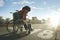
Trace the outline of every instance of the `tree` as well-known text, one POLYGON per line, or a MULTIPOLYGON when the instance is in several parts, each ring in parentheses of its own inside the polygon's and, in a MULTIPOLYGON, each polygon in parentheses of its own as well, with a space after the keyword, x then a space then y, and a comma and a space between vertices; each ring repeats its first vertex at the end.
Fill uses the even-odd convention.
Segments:
POLYGON ((5 20, 5 24, 6 23, 10 21, 10 18, 6 18, 5 20))
POLYGON ((4 22, 4 20, 2 16, 0 16, 0 24, 3 24, 4 22))
POLYGON ((1 17, 0 15, 0 22, 3 18, 2 15, 1 17))

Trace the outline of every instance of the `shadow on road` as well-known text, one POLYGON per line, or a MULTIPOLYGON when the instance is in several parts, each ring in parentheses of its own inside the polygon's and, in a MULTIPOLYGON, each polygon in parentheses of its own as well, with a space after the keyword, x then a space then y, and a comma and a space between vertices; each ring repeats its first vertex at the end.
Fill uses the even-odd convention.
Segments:
POLYGON ((3 34, 5 35, 0 35, 0 40, 16 40, 21 38, 27 36, 25 32, 24 32, 20 34, 15 34, 12 32, 13 33, 3 34))

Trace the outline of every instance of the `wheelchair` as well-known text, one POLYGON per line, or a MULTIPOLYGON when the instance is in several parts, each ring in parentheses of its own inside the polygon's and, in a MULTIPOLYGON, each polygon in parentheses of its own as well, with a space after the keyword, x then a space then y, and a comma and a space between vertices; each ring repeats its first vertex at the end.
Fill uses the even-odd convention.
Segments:
MULTIPOLYGON (((13 12, 13 20, 10 20, 7 24, 7 31, 9 32, 13 32, 14 34, 18 34, 22 33, 24 29, 23 30, 24 26, 22 19, 18 19, 17 21, 16 17, 17 18, 16 14, 17 15, 16 11, 14 14, 13 12), (15 21, 15 19, 16 19, 16 20, 15 21)), ((31 32, 31 24, 28 20, 27 25, 27 26, 28 34, 32 33, 31 32)))

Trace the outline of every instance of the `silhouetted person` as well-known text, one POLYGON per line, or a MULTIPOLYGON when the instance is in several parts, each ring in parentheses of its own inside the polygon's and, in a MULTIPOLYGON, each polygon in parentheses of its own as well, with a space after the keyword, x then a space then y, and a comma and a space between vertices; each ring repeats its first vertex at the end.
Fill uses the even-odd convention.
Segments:
MULTIPOLYGON (((28 30, 28 28, 26 24, 27 24, 26 17, 29 11, 30 13, 31 9, 29 6, 25 6, 22 8, 23 9, 15 13, 14 13, 13 17, 14 15, 14 21, 19 20, 23 20, 20 22, 23 22, 25 29, 26 30, 28 30)), ((19 21, 18 23, 20 23, 19 21)))

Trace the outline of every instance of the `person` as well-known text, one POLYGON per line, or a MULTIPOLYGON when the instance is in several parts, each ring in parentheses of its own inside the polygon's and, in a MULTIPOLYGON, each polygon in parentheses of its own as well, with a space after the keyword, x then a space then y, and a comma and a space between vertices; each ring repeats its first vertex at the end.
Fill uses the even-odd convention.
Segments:
MULTIPOLYGON (((19 20, 21 20, 21 18, 24 25, 25 30, 28 32, 28 29, 26 19, 28 12, 32 11, 30 10, 32 9, 28 6, 24 6, 22 9, 22 10, 19 11, 14 13, 13 15, 14 17, 13 16, 14 20, 14 21, 19 20)), ((20 23, 20 22, 19 21, 19 23, 20 23)))

